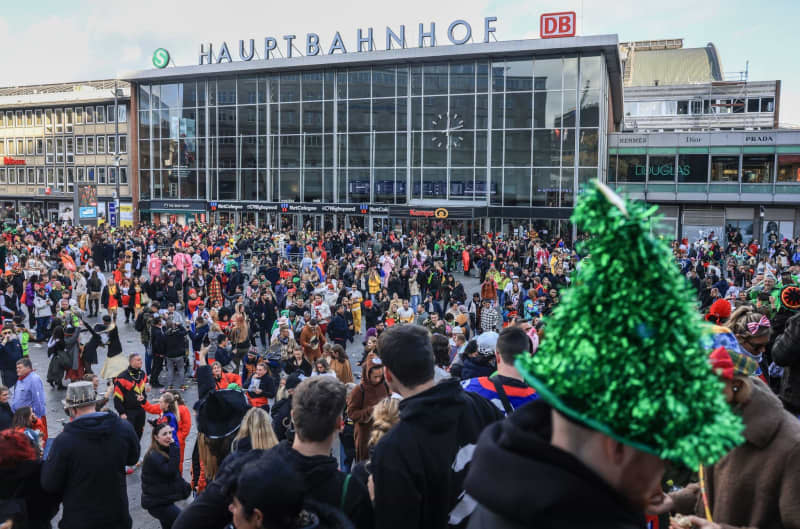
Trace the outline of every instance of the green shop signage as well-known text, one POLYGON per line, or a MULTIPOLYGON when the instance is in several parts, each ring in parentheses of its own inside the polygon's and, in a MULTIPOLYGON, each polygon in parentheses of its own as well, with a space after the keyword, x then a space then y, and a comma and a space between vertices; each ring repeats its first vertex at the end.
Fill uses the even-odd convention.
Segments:
MULTIPOLYGON (((675 164, 664 164, 660 165, 653 165, 649 166, 649 172, 645 165, 634 165, 635 176, 639 177, 643 177, 647 174, 651 177, 672 177, 676 176, 675 168, 675 164)), ((677 175, 681 177, 687 177, 691 175, 691 165, 677 165, 677 175)))

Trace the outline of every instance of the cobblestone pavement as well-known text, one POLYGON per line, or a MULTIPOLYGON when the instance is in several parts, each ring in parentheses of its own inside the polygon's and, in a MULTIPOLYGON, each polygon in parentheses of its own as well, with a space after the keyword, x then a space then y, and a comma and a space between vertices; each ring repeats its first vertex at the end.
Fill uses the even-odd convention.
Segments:
MULTIPOLYGON (((141 490, 141 472, 139 468, 127 478, 129 504, 134 529, 159 529, 161 524, 143 509, 140 504, 141 490)), ((61 403, 66 392, 51 389, 49 385, 44 382, 47 399, 47 410, 49 437, 53 438, 61 432, 67 419, 61 403)), ((135 330, 132 322, 125 324, 122 312, 117 316, 124 356, 136 352, 144 352, 139 336, 135 330)), ((48 362, 46 344, 30 344, 30 356, 35 368, 45 382, 48 362)), ((363 343, 364 329, 355 339, 353 344, 348 344, 347 350, 355 375, 360 377, 360 369, 356 364, 361 358, 363 351, 363 343)), ((183 468, 185 479, 190 480, 190 457, 195 443, 196 431, 194 425, 188 439, 183 468)), ((479 290, 479 282, 475 277, 464 278, 462 273, 456 273, 455 277, 463 283, 469 299, 472 293, 479 290)), ((185 394, 185 399, 190 410, 197 400, 196 384, 190 384, 185 394)), ((150 445, 150 425, 146 424, 141 444, 142 456, 150 445)), ((106 358, 105 347, 98 352, 99 362, 94 368, 95 372, 99 373, 106 358)), ((160 397, 157 389, 148 394, 148 400, 154 402, 160 397)), ((107 380, 100 380, 100 391, 106 388, 107 380)), ((53 527, 57 526, 60 516, 60 512, 52 522, 53 527)), ((100 318, 91 318, 86 321, 91 324, 98 322, 100 318)), ((177 504, 182 507, 191 499, 177 504)))

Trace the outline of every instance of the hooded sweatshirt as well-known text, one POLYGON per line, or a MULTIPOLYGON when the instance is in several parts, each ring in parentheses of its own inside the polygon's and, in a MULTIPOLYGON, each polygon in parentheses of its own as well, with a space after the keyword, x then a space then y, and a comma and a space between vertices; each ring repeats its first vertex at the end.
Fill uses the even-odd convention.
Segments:
POLYGON ((518 409, 504 421, 491 425, 480 437, 465 484, 466 492, 479 504, 469 522, 469 529, 498 529, 532 527, 539 529, 581 529, 589 527, 596 529, 640 529, 646 526, 643 512, 639 511, 597 474, 574 456, 550 444, 551 430, 551 408, 542 401, 534 401, 518 409))
MULTIPOLYGON (((345 483, 347 475, 339 471, 336 460, 329 456, 305 456, 294 450, 288 442, 284 441, 272 449, 285 461, 304 477, 308 499, 341 509, 357 529, 373 529, 373 516, 372 507, 366 487, 356 479, 349 479, 345 492, 345 483)), ((228 495, 234 487, 242 469, 268 452, 263 450, 235 451, 225 459, 214 479, 202 494, 183 511, 173 525, 173 529, 217 529, 231 522, 231 517, 228 507, 229 502, 228 495)))
POLYGON ((110 413, 93 413, 74 420, 66 424, 63 431, 53 442, 49 455, 42 468, 41 483, 45 491, 63 495, 63 516, 59 525, 60 529, 131 527, 132 522, 129 514, 125 467, 137 464, 140 451, 139 441, 130 423, 110 413))
POLYGON ((444 381, 421 393, 403 399, 400 403, 400 421, 376 445, 372 462, 375 491, 376 529, 464 527, 474 505, 470 498, 463 495, 463 484, 478 437, 483 428, 502 417, 498 409, 481 396, 463 391, 458 381, 454 379, 444 381))

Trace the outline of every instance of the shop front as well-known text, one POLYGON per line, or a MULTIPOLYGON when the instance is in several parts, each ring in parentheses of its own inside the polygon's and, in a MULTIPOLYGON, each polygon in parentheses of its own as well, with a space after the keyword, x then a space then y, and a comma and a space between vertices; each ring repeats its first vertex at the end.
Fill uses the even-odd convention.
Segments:
POLYGON ((204 201, 182 201, 178 202, 172 201, 155 200, 151 201, 143 201, 139 202, 140 221, 149 223, 160 224, 177 224, 184 225, 194 223, 204 223, 208 221, 207 203, 204 201))

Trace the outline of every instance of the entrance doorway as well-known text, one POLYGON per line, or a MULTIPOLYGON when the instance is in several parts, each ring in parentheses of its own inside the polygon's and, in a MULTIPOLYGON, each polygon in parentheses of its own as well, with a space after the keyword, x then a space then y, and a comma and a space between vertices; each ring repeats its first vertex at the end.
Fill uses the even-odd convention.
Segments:
POLYGON ((324 224, 323 215, 319 214, 303 214, 302 217, 302 229, 320 232, 324 231, 324 224))

